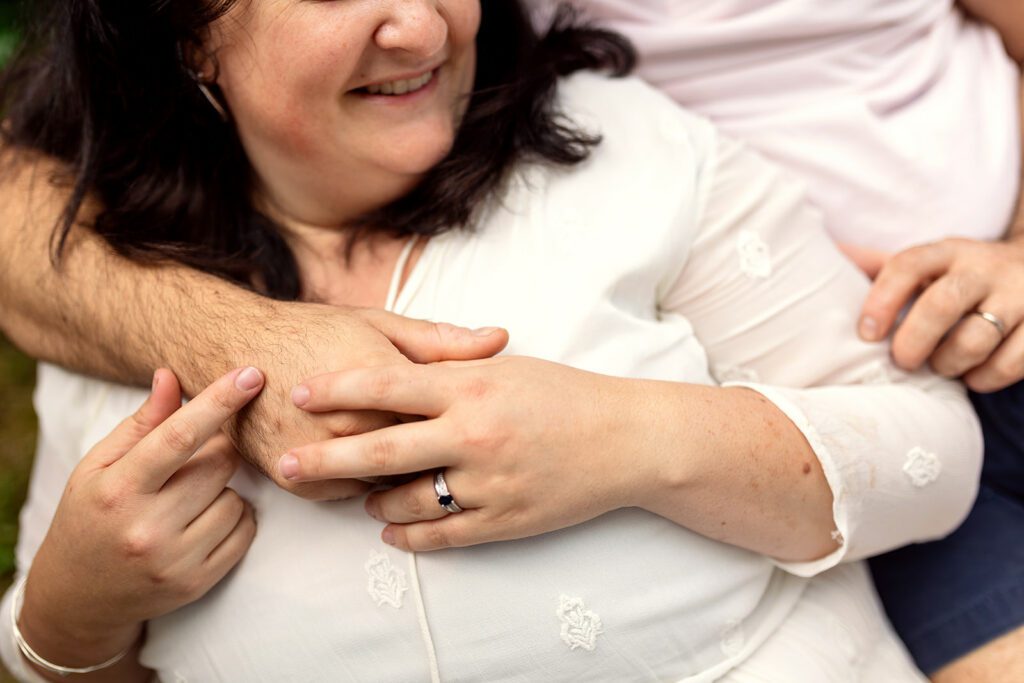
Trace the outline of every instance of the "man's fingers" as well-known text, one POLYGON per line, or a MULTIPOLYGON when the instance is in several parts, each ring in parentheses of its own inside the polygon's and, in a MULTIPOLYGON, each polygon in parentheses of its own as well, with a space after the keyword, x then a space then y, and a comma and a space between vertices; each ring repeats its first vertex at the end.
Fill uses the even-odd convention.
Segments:
POLYGON ((952 258, 951 251, 940 243, 911 249, 897 254, 888 260, 879 272, 863 306, 859 326, 860 336, 867 341, 880 341, 890 333, 900 312, 916 292, 948 269, 952 258))
POLYGON ((292 399, 296 406, 310 412, 327 412, 359 410, 371 410, 412 415, 436 416, 443 412, 450 403, 444 384, 434 377, 430 367, 410 364, 363 368, 326 374, 308 380, 293 389, 292 399))
POLYGON ((991 297, 975 308, 994 313, 1007 328, 1004 330, 974 312, 968 313, 950 333, 931 357, 930 362, 935 371, 946 377, 960 377, 971 370, 984 364, 1004 342, 1004 333, 1014 330, 1024 317, 1024 310, 1017 311, 1018 306, 1015 302, 999 301, 991 297))
POLYGON ((154 492, 160 489, 202 445, 218 432, 224 423, 257 395, 264 385, 263 375, 253 367, 233 371, 219 379, 152 431, 117 464, 124 467, 140 492, 154 492))
POLYGON ((314 481, 332 479, 363 479, 412 473, 457 464, 451 448, 444 445, 448 441, 444 427, 437 427, 438 419, 398 425, 362 435, 351 436, 312 444, 291 450, 281 458, 278 464, 280 474, 284 479, 294 482, 314 481))
POLYGON ((117 461, 154 429, 180 408, 182 399, 180 386, 175 375, 170 370, 159 369, 154 374, 151 392, 141 407, 133 414, 121 422, 105 440, 91 452, 98 458, 100 466, 108 466, 117 461))
POLYGON ((1013 330, 1000 346, 988 359, 985 363, 967 373, 963 378, 968 387, 979 393, 990 393, 1004 389, 1024 379, 1024 324, 1013 330))
POLYGON ((468 360, 492 357, 502 351, 508 343, 508 332, 502 328, 490 327, 473 330, 444 323, 437 323, 407 318, 380 310, 367 310, 362 312, 363 318, 385 335, 398 350, 415 363, 428 363, 446 360, 468 360))
POLYGON ((979 280, 964 274, 949 273, 941 277, 923 292, 914 304, 894 336, 892 347, 892 354, 896 364, 905 369, 914 370, 920 367, 933 353, 946 335, 966 316, 975 310, 988 293, 985 284, 979 280))

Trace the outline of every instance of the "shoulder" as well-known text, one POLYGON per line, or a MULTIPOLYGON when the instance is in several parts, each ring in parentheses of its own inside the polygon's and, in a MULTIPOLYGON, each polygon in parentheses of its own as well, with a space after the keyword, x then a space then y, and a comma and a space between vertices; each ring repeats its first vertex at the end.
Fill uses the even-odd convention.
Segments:
POLYGON ((543 162, 525 164, 486 229, 497 235, 506 224, 509 239, 521 240, 529 232, 548 244, 565 244, 564 252, 570 252, 613 269, 643 269, 654 279, 673 276, 685 261, 698 231, 698 219, 715 162, 717 132, 706 120, 687 111, 637 78, 614 79, 598 73, 582 72, 561 80, 555 105, 565 125, 600 139, 583 163, 567 167, 543 162))
POLYGON ((679 168, 681 160, 673 152, 690 151, 687 162, 698 167, 712 154, 717 138, 716 128, 706 119, 682 107, 670 98, 637 77, 617 78, 594 72, 580 72, 562 80, 559 85, 558 106, 565 116, 582 129, 602 136, 603 145, 621 153, 645 154, 648 164, 673 163, 679 168))

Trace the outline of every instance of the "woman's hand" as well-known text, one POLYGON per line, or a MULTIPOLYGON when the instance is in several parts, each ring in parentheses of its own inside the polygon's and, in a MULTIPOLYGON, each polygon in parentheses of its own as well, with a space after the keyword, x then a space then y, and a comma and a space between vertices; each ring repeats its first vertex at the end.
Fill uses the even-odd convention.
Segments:
POLYGON ((319 415, 296 410, 289 397, 292 386, 310 376, 358 367, 488 358, 501 351, 509 339, 506 331, 495 328, 474 331, 446 324, 415 320, 374 309, 356 309, 292 302, 265 302, 266 311, 256 310, 251 324, 237 326, 251 331, 247 337, 230 339, 230 343, 238 346, 228 355, 255 360, 267 376, 267 388, 230 427, 235 441, 247 459, 287 491, 310 500, 335 500, 364 494, 370 487, 364 481, 338 480, 315 482, 293 482, 279 478, 277 461, 286 450, 302 444, 371 431, 397 422, 392 414, 370 411, 338 411, 319 415))
POLYGON ((631 504, 653 464, 635 461, 626 454, 639 445, 627 436, 631 412, 640 408, 633 383, 530 358, 506 357, 488 361, 443 363, 429 366, 397 365, 322 375, 298 386, 292 395, 297 406, 314 413, 356 409, 383 410, 426 418, 364 434, 313 444, 290 451, 281 461, 281 475, 295 481, 419 474, 412 482, 368 496, 366 509, 374 518, 390 523, 381 537, 401 549, 420 551, 526 537, 578 524, 607 512, 631 504), (434 487, 434 472, 443 469, 450 492, 464 512, 451 515, 441 508, 434 487))
POLYGON ((948 377, 962 377, 968 386, 979 392, 997 391, 1024 379, 1024 255, 1024 241, 990 242, 948 238, 936 243, 913 248, 891 256, 882 253, 845 246, 844 251, 876 281, 863 307, 860 329, 861 336, 868 341, 881 341, 895 326, 898 315, 915 294, 920 294, 893 336, 892 353, 897 364, 908 370, 915 370, 928 360, 937 372, 948 377), (991 313, 1005 324, 1005 334, 994 324, 975 314, 979 311, 991 313))
POLYGON ((26 639, 42 656, 64 666, 77 667, 95 665, 130 647, 141 635, 143 623, 199 599, 235 566, 248 549, 255 535, 254 510, 227 486, 240 460, 221 430, 222 425, 261 391, 264 381, 261 372, 249 367, 228 373, 182 408, 180 387, 173 373, 162 369, 155 374, 152 394, 143 406, 85 456, 70 478, 50 528, 29 572, 20 622, 26 639))

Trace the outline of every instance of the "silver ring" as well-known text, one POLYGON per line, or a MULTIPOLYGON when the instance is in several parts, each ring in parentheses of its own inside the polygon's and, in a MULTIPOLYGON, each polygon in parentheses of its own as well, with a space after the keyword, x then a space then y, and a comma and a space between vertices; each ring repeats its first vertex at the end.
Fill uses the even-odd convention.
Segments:
POLYGON ((979 309, 974 312, 973 315, 978 316, 995 327, 1001 337, 1005 337, 1006 333, 1006 326, 1002 319, 991 313, 979 309))
POLYGON ((449 513, 461 513, 463 510, 455 501, 453 496, 449 491, 445 480, 443 470, 436 473, 434 480, 434 487, 439 505, 449 513))

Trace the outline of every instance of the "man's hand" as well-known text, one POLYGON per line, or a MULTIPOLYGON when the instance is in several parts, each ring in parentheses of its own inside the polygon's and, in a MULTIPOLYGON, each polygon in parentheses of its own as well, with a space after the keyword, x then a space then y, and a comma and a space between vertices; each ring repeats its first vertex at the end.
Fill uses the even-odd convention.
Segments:
POLYGON ((329 372, 402 363, 428 363, 445 360, 470 360, 488 358, 500 352, 508 342, 508 332, 494 328, 473 331, 445 324, 413 320, 378 310, 341 308, 311 304, 283 304, 275 302, 272 309, 279 315, 241 336, 238 348, 227 356, 249 358, 248 362, 264 370, 267 380, 265 391, 236 419, 232 432, 239 450, 251 463, 285 489, 302 497, 317 500, 331 500, 356 496, 369 488, 368 484, 350 479, 300 483, 289 482, 280 476, 276 461, 290 449, 342 436, 357 434, 396 424, 396 418, 390 413, 366 411, 342 411, 313 414, 296 408, 291 397, 292 389, 305 379, 329 372))
POLYGON ((993 243, 962 239, 948 239, 940 242, 913 248, 891 256, 879 252, 844 246, 844 250, 875 282, 863 308, 860 329, 861 336, 868 341, 881 341, 894 329, 900 312, 918 295, 893 337, 892 354, 897 364, 908 370, 917 369, 927 360, 938 373, 948 377, 962 377, 970 388, 979 392, 997 391, 1024 379, 1024 303, 1024 243, 1019 240, 993 243), (980 310, 995 316, 1005 325, 1005 331, 977 314, 980 310))

